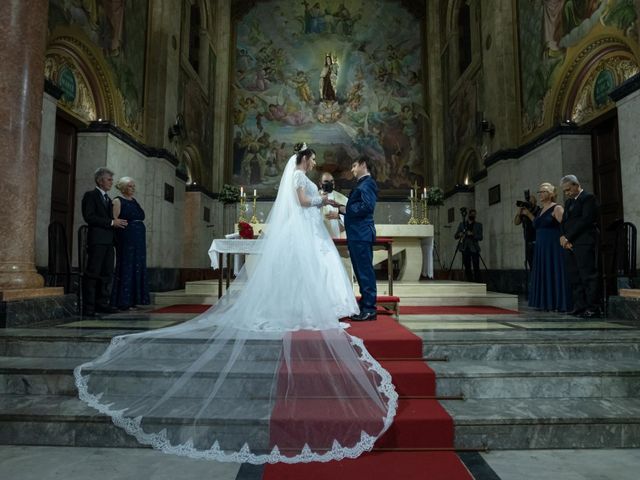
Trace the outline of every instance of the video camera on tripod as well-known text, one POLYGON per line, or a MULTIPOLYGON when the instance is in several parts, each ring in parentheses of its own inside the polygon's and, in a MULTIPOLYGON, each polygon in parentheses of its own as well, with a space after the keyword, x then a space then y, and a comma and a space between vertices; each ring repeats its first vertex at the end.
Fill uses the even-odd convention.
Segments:
POLYGON ((529 191, 528 189, 524 191, 524 197, 525 201, 517 200, 516 202, 516 206, 520 208, 524 208, 530 211, 533 211, 534 207, 532 203, 531 202, 530 189, 529 191))
POLYGON ((459 236, 460 242, 468 235, 474 233, 470 229, 470 225, 468 221, 467 220, 468 211, 466 207, 461 207, 460 209, 460 213, 462 218, 463 230, 461 231, 459 236))

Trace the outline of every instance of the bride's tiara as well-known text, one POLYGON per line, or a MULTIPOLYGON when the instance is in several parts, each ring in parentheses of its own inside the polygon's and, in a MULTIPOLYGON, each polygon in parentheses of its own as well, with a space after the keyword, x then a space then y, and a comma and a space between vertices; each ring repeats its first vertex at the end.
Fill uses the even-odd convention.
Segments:
POLYGON ((298 152, 306 150, 308 147, 306 143, 302 142, 303 143, 299 143, 295 144, 294 148, 294 152, 298 153, 298 152))

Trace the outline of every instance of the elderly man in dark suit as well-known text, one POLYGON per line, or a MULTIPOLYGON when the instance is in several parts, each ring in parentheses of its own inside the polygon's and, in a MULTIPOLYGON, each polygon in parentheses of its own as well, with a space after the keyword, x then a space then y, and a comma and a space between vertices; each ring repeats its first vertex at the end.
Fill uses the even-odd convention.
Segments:
POLYGON ((377 184, 370 174, 371 160, 364 156, 352 163, 351 171, 358 183, 350 193, 346 207, 335 202, 329 204, 338 207, 340 213, 344 214, 344 222, 347 239, 347 244, 353 267, 360 290, 361 298, 359 305, 360 313, 350 318, 355 321, 369 321, 376 320, 377 316, 376 312, 377 290, 375 271, 373 265, 373 244, 376 238, 376 231, 373 217, 377 199, 378 189, 377 184))
POLYGON ((126 228, 127 221, 122 219, 114 219, 111 199, 107 193, 113 185, 113 172, 105 168, 98 168, 93 176, 97 187, 85 193, 82 200, 82 211, 83 217, 88 226, 88 259, 84 274, 83 296, 84 304, 82 314, 86 316, 95 316, 96 312, 107 313, 114 313, 116 310, 109 306, 110 294, 110 287, 114 266, 114 228, 126 228))
POLYGON ((589 318, 601 316, 596 251, 598 240, 598 228, 597 224, 598 202, 594 195, 583 190, 575 175, 566 175, 561 180, 561 186, 566 198, 564 213, 561 225, 561 233, 560 242, 565 251, 565 257, 567 269, 571 283, 574 309, 571 314, 589 318))

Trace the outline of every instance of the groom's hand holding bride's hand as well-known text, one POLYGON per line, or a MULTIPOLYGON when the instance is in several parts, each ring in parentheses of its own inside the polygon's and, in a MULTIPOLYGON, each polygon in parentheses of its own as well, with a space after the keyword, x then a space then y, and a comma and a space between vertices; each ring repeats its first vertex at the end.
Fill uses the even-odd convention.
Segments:
POLYGON ((330 199, 328 199, 327 202, 327 204, 333 206, 331 207, 340 208, 342 205, 334 200, 330 199))

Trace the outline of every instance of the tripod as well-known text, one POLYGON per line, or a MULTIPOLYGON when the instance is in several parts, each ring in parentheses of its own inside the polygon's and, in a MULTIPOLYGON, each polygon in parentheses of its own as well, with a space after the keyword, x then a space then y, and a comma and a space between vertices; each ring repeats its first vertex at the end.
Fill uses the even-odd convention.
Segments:
MULTIPOLYGON (((464 253, 462 249, 464 242, 467 237, 467 233, 469 230, 469 225, 466 220, 466 215, 463 214, 463 225, 464 227, 460 233, 460 236, 457 244, 448 270, 449 272, 449 279, 451 278, 451 274, 453 265, 458 252, 462 252, 463 258, 463 269, 466 275, 467 268, 464 264, 464 253)), ((484 268, 486 272, 487 276, 487 281, 489 278, 489 271, 483 258, 479 251, 477 252, 478 257, 484 268)), ((476 271, 475 267, 473 271, 476 271)))

